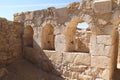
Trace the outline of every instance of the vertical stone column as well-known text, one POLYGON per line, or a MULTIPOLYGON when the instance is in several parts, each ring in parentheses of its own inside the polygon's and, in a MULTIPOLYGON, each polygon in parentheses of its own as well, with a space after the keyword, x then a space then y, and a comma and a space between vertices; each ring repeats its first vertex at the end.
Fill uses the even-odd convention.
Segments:
POLYGON ((104 70, 102 74, 101 78, 105 80, 111 80, 112 78, 112 74, 114 69, 113 64, 114 66, 113 58, 114 54, 113 56, 114 53, 115 55, 114 50, 115 43, 113 43, 113 40, 111 35, 92 35, 90 42, 90 46, 91 60, 91 66, 96 68, 103 69, 104 70))

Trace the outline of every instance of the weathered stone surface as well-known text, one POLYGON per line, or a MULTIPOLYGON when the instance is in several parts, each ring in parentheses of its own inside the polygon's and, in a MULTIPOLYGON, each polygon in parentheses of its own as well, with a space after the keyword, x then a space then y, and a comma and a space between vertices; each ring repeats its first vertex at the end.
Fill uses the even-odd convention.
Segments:
POLYGON ((92 67, 105 68, 110 68, 110 58, 105 56, 92 56, 91 59, 91 65, 92 67))
POLYGON ((110 70, 109 69, 105 69, 103 72, 101 78, 102 76, 102 79, 106 80, 110 80, 110 77, 107 75, 110 75, 110 70))
POLYGON ((63 52, 64 51, 65 51, 66 42, 65 41, 65 36, 63 35, 56 35, 55 38, 55 50, 59 53, 63 52))
POLYGON ((77 30, 76 33, 76 40, 75 44, 76 42, 75 46, 76 44, 75 48, 76 46, 75 51, 88 52, 89 52, 90 48, 89 50, 90 45, 89 47, 90 42, 91 32, 92 31, 88 31, 83 29, 84 30, 77 30))
POLYGON ((111 35, 98 35, 97 38, 97 42, 98 44, 111 45, 113 44, 111 35))
POLYGON ((83 65, 78 66, 74 66, 74 65, 70 67, 70 70, 74 72, 81 72, 86 71, 84 70, 88 67, 83 65))
POLYGON ((95 12, 98 13, 105 13, 112 12, 112 4, 111 0, 95 0, 93 4, 95 6, 93 7, 95 12))
POLYGON ((104 34, 107 35, 111 35, 112 34, 115 27, 114 25, 108 25, 104 27, 104 34))
MULTIPOLYGON (((111 80, 108 78, 112 77, 112 72, 114 65, 111 64, 116 64, 114 59, 113 58, 117 52, 115 48, 117 48, 116 43, 117 45, 117 42, 113 36, 117 36, 113 32, 117 31, 117 27, 120 22, 119 13, 120 13, 119 6, 119 0, 83 0, 81 3, 77 2, 71 4, 65 7, 57 9, 52 7, 51 7, 47 9, 39 10, 31 12, 24 12, 19 14, 19 13, 14 15, 14 21, 22 23, 24 28, 29 25, 33 28, 33 34, 31 38, 26 41, 27 42, 33 42, 32 47, 32 48, 28 47, 26 48, 23 44, 24 50, 24 57, 33 62, 43 69, 56 74, 61 73, 58 75, 62 75, 66 80, 111 80), (87 31, 80 32, 80 33, 76 35, 76 27, 78 24, 83 22, 87 22, 91 31, 91 34, 87 31), (49 24, 53 26, 51 30, 49 25, 46 30, 45 32, 43 29, 44 25, 49 24), (47 48, 43 48, 42 44, 45 44, 47 48), (47 50, 41 50, 41 48, 45 49, 47 50), (80 53, 82 52, 88 52, 88 53, 80 53), (43 35, 43 34, 47 34, 48 35, 43 35), (51 49, 53 50, 55 51, 51 51, 51 49), (90 51, 90 54, 88 54, 89 52, 90 51), (92 34, 92 36, 89 35, 92 34), (52 46, 52 48, 49 47, 52 46), (68 52, 63 52, 66 51, 68 52), (111 62, 113 61, 114 63, 111 62)), ((0 46, 0 54, 3 56, 0 56, 0 62, 4 61, 14 58, 11 56, 7 56, 12 54, 8 54, 9 51, 13 53, 12 55, 14 56, 18 56, 17 52, 23 51, 18 47, 20 47, 22 42, 22 38, 18 37, 16 32, 21 33, 21 31, 18 31, 22 28, 17 28, 17 30, 12 29, 12 30, 8 27, 4 27, 3 29, 0 23, 0 30, 5 32, 4 33, 0 33, 0 39, 1 37, 0 43, 5 46, 0 46), (8 33, 10 29, 11 31, 10 35, 8 35, 8 33), (21 43, 18 45, 14 45, 13 47, 13 44, 18 44, 16 43, 21 43), (11 38, 7 39, 8 36, 11 38), (8 43, 10 44, 5 44, 8 43)), ((3 26, 7 26, 5 22, 3 26)))
POLYGON ((91 76, 85 75, 79 75, 79 78, 77 79, 82 80, 93 80, 91 76))
POLYGON ((65 52, 67 53, 63 53, 63 62, 66 63, 73 63, 79 65, 81 64, 82 66, 82 64, 85 65, 89 66, 90 64, 90 60, 91 62, 90 58, 90 54, 86 53, 71 53, 73 52, 69 53, 65 52))
POLYGON ((94 80, 105 80, 103 79, 97 78, 94 80))
POLYGON ((25 15, 25 20, 32 20, 34 17, 34 12, 26 12, 25 15))
POLYGON ((111 24, 112 22, 115 26, 116 27, 119 25, 120 21, 120 10, 119 9, 115 9, 114 13, 112 15, 111 20, 111 24))
POLYGON ((1 23, 0 28, 0 39, 1 37, 0 42, 1 46, 0 47, 0 64, 9 64, 15 60, 19 58, 22 52, 22 42, 21 44, 22 38, 21 40, 22 36, 21 38, 22 32, 22 25, 20 23, 16 22, 7 21, 6 19, 0 18, 0 25, 1 23))

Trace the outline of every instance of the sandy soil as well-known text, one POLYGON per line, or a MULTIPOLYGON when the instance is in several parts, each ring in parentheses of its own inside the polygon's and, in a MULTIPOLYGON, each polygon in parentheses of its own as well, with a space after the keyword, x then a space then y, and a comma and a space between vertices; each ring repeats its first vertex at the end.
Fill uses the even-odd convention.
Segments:
POLYGON ((8 75, 4 77, 1 79, 0 80, 65 80, 57 76, 50 73, 45 72, 38 68, 38 67, 31 63, 26 60, 22 59, 22 60, 17 61, 14 63, 6 67, 8 71, 8 75))

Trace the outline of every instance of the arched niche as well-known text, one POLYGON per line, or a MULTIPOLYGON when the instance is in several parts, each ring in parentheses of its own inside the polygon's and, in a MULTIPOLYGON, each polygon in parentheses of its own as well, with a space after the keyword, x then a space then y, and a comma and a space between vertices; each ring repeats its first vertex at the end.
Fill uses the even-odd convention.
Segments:
POLYGON ((54 27, 50 24, 46 24, 42 27, 42 31, 41 42, 41 48, 45 50, 54 50, 55 49, 54 42, 54 27))
MULTIPOLYGON (((87 23, 82 20, 78 19, 74 19, 72 20, 71 20, 66 29, 66 35, 65 33, 66 39, 66 51, 71 52, 77 52, 75 51, 80 52, 89 52, 89 46, 88 48, 89 44, 84 42, 86 41, 85 40, 81 40, 80 36, 75 35, 77 34, 81 34, 78 32, 84 29, 87 30, 88 30, 88 25, 89 27, 88 23, 87 23)), ((88 31, 82 33, 85 33, 86 38, 87 36, 86 37, 87 32, 88 31)), ((90 38, 88 36, 89 40, 88 38, 88 42, 90 42, 90 38)))
POLYGON ((24 41, 24 46, 31 47, 33 47, 33 36, 34 32, 32 27, 30 26, 26 26, 24 30, 24 37, 23 35, 24 41))

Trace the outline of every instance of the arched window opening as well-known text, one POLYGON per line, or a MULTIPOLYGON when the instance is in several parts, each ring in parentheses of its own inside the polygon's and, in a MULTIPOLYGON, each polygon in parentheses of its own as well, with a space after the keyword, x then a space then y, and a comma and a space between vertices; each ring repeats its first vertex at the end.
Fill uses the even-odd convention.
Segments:
POLYGON ((23 35, 24 39, 24 46, 31 47, 33 47, 33 36, 34 32, 32 27, 31 26, 27 26, 24 30, 24 37, 23 35))
POLYGON ((78 23, 77 28, 77 30, 86 29, 89 27, 88 23, 84 22, 80 23, 78 23))
POLYGON ((54 33, 54 27, 50 24, 45 24, 47 25, 43 26, 42 31, 42 36, 41 38, 42 40, 41 39, 42 43, 41 42, 42 46, 41 44, 42 49, 47 50, 55 50, 54 41, 54 36, 55 38, 54 33))
POLYGON ((88 23, 84 22, 81 23, 80 21, 80 23, 76 21, 71 21, 66 30, 66 51, 71 52, 89 52, 89 45, 91 33, 88 23))
POLYGON ((75 51, 85 52, 89 52, 89 46, 91 33, 88 23, 84 22, 82 23, 78 23, 76 31, 76 45, 75 43, 76 47, 75 45, 75 51))

